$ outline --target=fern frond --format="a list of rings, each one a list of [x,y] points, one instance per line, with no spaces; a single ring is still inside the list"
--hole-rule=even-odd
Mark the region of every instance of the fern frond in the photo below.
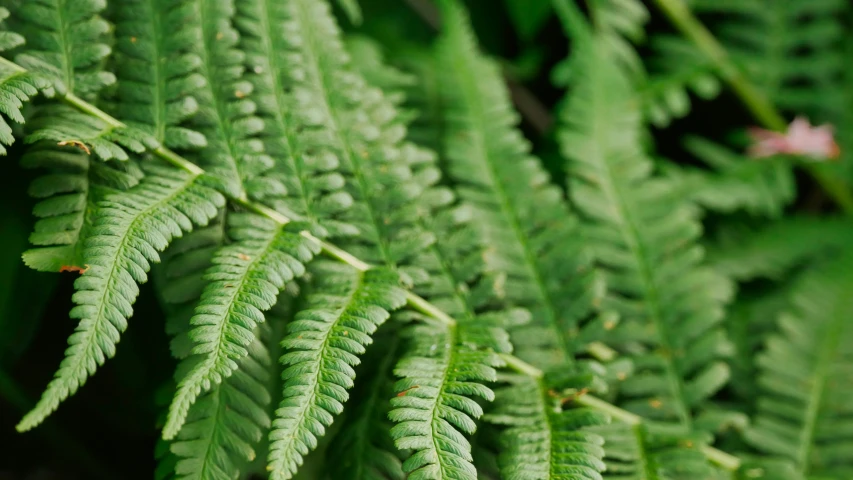
[[[304,274],[306,265],[319,250],[319,245],[298,233],[299,226],[276,224],[257,215],[233,215],[229,216],[229,236],[235,242],[217,251],[213,259],[213,265],[204,276],[211,282],[206,286],[191,322],[193,326],[189,335],[194,344],[192,353],[203,358],[193,358],[194,366],[180,382],[163,431],[164,438],[171,439],[180,430],[189,409],[199,395],[232,374],[237,368],[237,362],[248,354],[246,348],[253,340],[253,332],[257,325],[264,322],[264,313],[275,304],[279,293],[288,282]]]
[[[199,111],[198,101],[190,95],[206,84],[198,72],[201,60],[192,50],[195,46],[190,27],[185,23],[192,13],[189,1],[163,0],[129,0],[113,10],[115,26],[115,60],[118,79],[115,110],[117,116],[129,124],[146,132],[159,142],[170,148],[187,149],[199,149],[207,144],[203,135],[181,125]]]
[[[237,478],[247,465],[256,459],[256,447],[271,425],[267,409],[271,399],[268,387],[271,366],[275,364],[263,342],[269,335],[268,330],[265,335],[261,330],[268,329],[268,325],[259,325],[252,334],[253,340],[245,346],[246,354],[236,361],[234,373],[213,386],[191,406],[187,420],[170,449],[179,459],[175,465],[176,480],[207,480]]]
[[[415,199],[422,194],[423,187],[412,173],[412,166],[429,160],[431,156],[409,144],[400,144],[406,131],[393,105],[380,90],[369,86],[353,69],[342,42],[340,31],[326,1],[297,0],[288,4],[294,35],[301,38],[301,50],[306,79],[312,86],[311,91],[304,91],[303,101],[313,106],[310,113],[332,133],[331,138],[325,140],[326,149],[337,156],[340,162],[339,171],[345,173],[347,190],[355,201],[353,207],[347,211],[344,220],[356,227],[360,236],[341,245],[353,254],[370,263],[396,268],[404,275],[406,283],[415,283],[424,273],[411,265],[411,257],[434,241],[431,236],[419,230],[414,223],[418,215]]]
[[[58,407],[60,402],[75,392],[97,368],[115,354],[115,345],[126,326],[139,290],[137,283],[146,282],[150,263],[159,261],[158,252],[164,250],[171,240],[192,229],[193,225],[206,225],[224,204],[224,197],[200,183],[200,178],[165,167],[151,166],[143,182],[120,195],[109,196],[100,203],[84,252],[84,273],[75,283],[76,292],[73,298],[77,305],[71,312],[71,317],[81,319],[77,329],[69,339],[69,347],[57,373],[35,408],[22,419],[17,428],[24,431],[34,427]]]
[[[604,440],[607,469],[604,478],[608,480],[653,480],[692,479],[721,480],[725,477],[708,463],[705,454],[697,448],[708,440],[700,437],[693,439],[681,432],[672,432],[654,425],[615,423],[609,425],[592,427],[589,431],[600,435]]]
[[[495,352],[509,353],[512,349],[504,326],[526,320],[526,312],[505,310],[497,299],[482,258],[483,247],[472,224],[473,210],[457,202],[452,190],[433,185],[441,176],[434,159],[413,165],[413,173],[424,192],[418,200],[421,206],[416,227],[440,240],[430,245],[413,258],[413,263],[426,270],[426,280],[413,286],[416,292],[454,318],[456,325],[413,326],[406,334],[413,339],[394,372],[406,378],[395,385],[397,396],[392,399],[390,417],[399,424],[390,431],[399,448],[411,453],[402,468],[415,478],[469,478],[475,470],[472,464],[471,447],[464,435],[474,433],[475,421],[481,414],[481,409],[467,406],[476,405],[470,397],[491,398],[491,391],[484,385],[495,380],[493,368],[501,363]],[[349,47],[356,50],[354,64],[365,73],[366,78],[394,97],[402,99],[402,92],[412,84],[412,78],[384,63],[382,54],[372,42],[362,39]],[[448,402],[446,392],[461,394],[455,402]],[[481,371],[475,374],[452,372],[476,369],[478,364]],[[441,412],[458,408],[460,417]],[[465,382],[467,391],[459,390],[460,382]],[[439,440],[444,437],[452,439],[449,443]],[[418,384],[417,391],[411,390],[412,384]],[[439,351],[432,345],[445,345]]]
[[[637,369],[635,375],[620,384],[626,408],[646,417],[692,426],[694,412],[708,397],[725,384],[729,369],[721,359],[729,347],[720,328],[724,304],[731,295],[732,288],[727,280],[701,264],[703,254],[696,242],[700,229],[694,208],[678,196],[673,183],[651,175],[651,162],[645,157],[640,139],[642,126],[638,108],[626,108],[636,94],[625,74],[610,60],[606,48],[593,39],[580,54],[584,73],[561,114],[563,124],[558,134],[564,156],[568,159],[570,194],[584,217],[584,233],[605,276],[609,291],[604,301],[604,308],[619,312],[623,321],[611,337],[614,344],[638,342],[642,346],[633,356]]]
[[[396,451],[390,432],[392,425],[388,417],[390,406],[388,400],[394,393],[393,368],[398,359],[400,351],[399,329],[390,330],[384,329],[385,334],[375,338],[376,343],[382,347],[368,350],[365,361],[357,371],[356,378],[360,379],[354,390],[350,407],[345,416],[341,429],[329,447],[329,451],[336,452],[336,461],[328,463],[326,470],[329,478],[344,480],[405,480],[406,476],[402,468],[401,453]]]
[[[32,184],[31,193],[41,200],[34,211],[39,220],[30,241],[39,247],[24,253],[25,262],[33,268],[42,271],[58,271],[64,266],[81,266],[84,240],[91,225],[92,213],[110,188],[127,189],[137,184],[143,174],[136,165],[98,165],[96,160],[71,151],[93,154],[103,160],[129,160],[128,151],[138,153],[158,147],[159,141],[146,133],[95,117],[62,105],[49,104],[39,107],[27,125],[29,132],[25,142],[37,144],[26,154],[25,167],[48,167],[50,172]],[[36,2],[21,6],[17,11],[19,22],[32,39],[19,57],[23,64],[33,67],[63,94],[90,95],[115,80],[113,75],[101,71],[100,56],[108,54],[109,48],[99,41],[108,25],[97,15],[103,7],[99,2]],[[69,31],[80,32],[80,38],[68,38]]]
[[[22,111],[24,105],[41,90],[50,97],[54,93],[50,83],[47,79],[12,66],[4,62],[0,62],[0,110],[5,116],[0,117],[0,155],[6,155],[5,146],[12,145],[15,140],[12,129],[7,119],[21,125],[25,120]],[[6,30],[3,24],[4,29],[0,33],[0,52],[5,52],[25,44],[25,38],[14,32]],[[10,14],[6,8],[0,7],[0,24],[4,23]]]
[[[287,350],[280,360],[285,365],[283,397],[273,422],[268,467],[272,479],[288,479],[293,477],[306,454],[317,446],[317,440],[333,422],[334,416],[340,414],[348,397],[347,390],[352,387],[355,373],[353,367],[359,364],[359,357],[372,341],[371,337],[378,327],[388,319],[390,312],[405,305],[405,296],[396,274],[383,270],[371,270],[357,273],[347,266],[322,264],[326,271],[317,274],[319,284],[307,300],[307,305],[288,326],[288,333],[282,344]]]
[[[172,338],[170,351],[173,357],[180,360],[185,359],[191,355],[193,344],[189,336],[190,321],[195,312],[195,308],[208,282],[205,277],[205,273],[213,264],[213,258],[226,241],[224,216],[222,211],[219,217],[212,220],[207,227],[198,228],[178,239],[164,252],[160,267],[153,270],[154,285],[157,291],[166,314],[165,330]]]
[[[276,165],[270,175],[284,185],[287,194],[269,199],[270,205],[296,219],[310,223],[319,236],[341,237],[357,234],[355,229],[341,220],[342,214],[354,203],[351,195],[344,190],[345,178],[339,171],[340,161],[335,143],[328,141],[336,135],[332,124],[322,118],[316,98],[321,98],[326,94],[316,79],[307,75],[309,66],[301,36],[294,34],[282,35],[280,31],[300,32],[291,3],[268,0],[239,1],[236,23],[241,33],[241,46],[246,53],[249,66],[248,75],[254,86],[254,96],[258,104],[258,114],[265,122],[261,138],[269,155],[275,159]]]
[[[584,345],[574,345],[574,338],[592,308],[596,282],[578,232],[578,220],[570,214],[561,191],[549,182],[549,178],[537,159],[530,155],[530,146],[515,127],[518,119],[511,106],[497,66],[479,53],[465,13],[456,3],[445,2],[445,31],[437,47],[441,73],[441,91],[448,93],[445,134],[448,174],[455,183],[460,197],[474,207],[474,222],[489,247],[484,254],[488,270],[495,274],[494,287],[502,301],[531,310],[532,322],[522,328],[511,330],[514,344],[520,357],[543,369],[571,364],[575,353],[582,351]]]
[[[649,77],[640,90],[644,113],[649,122],[659,128],[666,128],[674,119],[686,116],[691,110],[691,93],[706,101],[716,98],[722,90],[721,82],[717,77],[711,61],[691,43],[682,38],[671,35],[655,35],[651,41],[652,56],[649,62]]]
[[[632,43],[639,43],[645,39],[644,27],[650,18],[649,12],[641,0],[596,0],[590,3],[591,16],[593,24],[599,35],[600,41],[606,43],[606,47],[612,56],[613,61],[623,64],[624,69],[640,80],[645,80],[645,70],[641,59]]]
[[[128,150],[137,154],[159,147],[159,141],[139,130],[113,124],[83,113],[64,105],[48,105],[40,108],[26,125],[31,131],[25,139],[26,143],[34,144],[40,142],[78,149],[89,155],[93,154],[104,161],[116,160],[125,161],[129,160]]]
[[[195,48],[191,51],[201,59],[199,69],[200,77],[190,76],[188,80],[194,88],[193,94],[199,105],[199,113],[192,118],[189,126],[206,137],[208,145],[197,154],[198,163],[221,182],[223,190],[231,197],[262,200],[267,196],[280,193],[285,189],[273,179],[263,175],[276,163],[264,152],[263,143],[258,138],[265,124],[257,115],[257,106],[252,99],[253,85],[245,77],[245,53],[239,49],[239,34],[232,25],[235,9],[234,0],[216,1],[212,0],[184,1],[176,10],[176,23],[183,29],[182,38],[192,38]]]
[[[759,386],[756,382],[757,373],[756,356],[763,346],[765,339],[775,331],[776,319],[790,308],[790,292],[802,274],[798,272],[789,276],[777,285],[763,289],[757,294],[744,289],[728,309],[726,320],[727,335],[733,345],[733,353],[729,361],[732,368],[732,377],[728,389],[733,401],[739,401],[741,411],[750,414],[754,411],[756,401],[759,396]]]
[[[345,13],[349,19],[353,24],[358,25],[363,21],[361,8],[358,0],[338,0],[338,3]]]
[[[32,211],[38,219],[29,240],[36,248],[25,251],[22,258],[28,266],[38,271],[57,272],[66,267],[83,265],[83,253],[87,229],[91,227],[94,211],[98,202],[110,194],[129,189],[137,185],[144,174],[135,162],[103,162],[93,161],[82,152],[72,151],[43,142],[31,148],[21,157],[21,164],[26,168],[47,168],[47,173],[33,181],[29,190],[30,196],[40,199]]]
[[[414,326],[407,331],[411,344],[395,369],[395,374],[402,378],[395,386],[397,394],[391,401],[392,409],[388,416],[398,424],[391,431],[398,449],[415,451],[403,464],[404,471],[413,479],[477,479],[469,442],[460,431],[470,435],[476,431],[475,420],[483,414],[482,408],[472,397],[492,401],[495,394],[484,384],[497,381],[495,367],[503,366],[503,362],[495,351],[506,350],[501,344],[507,341],[490,325],[467,322],[452,327],[428,324]]]
[[[488,416],[488,421],[508,427],[500,434],[502,449],[499,459],[502,478],[509,480],[560,480],[581,479],[600,480],[605,466],[602,460],[606,450],[602,447],[604,440],[600,435],[590,432],[586,427],[600,425],[606,421],[602,414],[585,408],[572,408],[563,403],[547,380],[542,378],[521,378],[513,380],[511,385],[497,390],[493,409]]]
[[[849,455],[852,442],[853,409],[849,400],[853,389],[850,375],[853,370],[853,329],[849,320],[853,306],[849,292],[852,287],[850,272],[853,267],[853,257],[845,254],[815,268],[803,277],[793,294],[791,310],[778,319],[778,331],[767,339],[765,350],[757,359],[760,371],[758,382],[762,391],[753,425],[745,434],[746,440],[760,452],[792,462],[803,478],[846,478],[853,474],[853,458]]]
[[[827,258],[839,253],[853,242],[853,225],[844,218],[797,216],[790,217],[759,226],[731,225],[720,233],[709,247],[708,258],[711,265],[718,271],[729,277],[741,282],[762,279],[781,280],[790,277],[792,270],[813,262],[818,259]]]
[[[33,0],[24,2],[12,2],[12,21],[14,28],[26,38],[26,45],[16,59],[20,65],[49,79],[59,94],[73,93],[85,98],[93,98],[105,87],[115,83],[115,75],[104,70],[104,60],[112,51],[105,41],[111,26],[99,15],[106,8],[106,0]]]
[[[719,35],[733,58],[779,107],[788,112],[807,115],[818,122],[840,117],[845,100],[842,74],[844,39],[844,28],[840,20],[850,7],[846,2],[834,0],[822,1],[794,1],[779,3],[772,0],[745,0],[741,2],[721,2],[714,0],[698,0],[691,3],[692,8],[699,13],[723,14],[724,21],[718,27]]]
[[[753,159],[723,146],[699,137],[688,137],[684,143],[685,148],[694,156],[710,167],[711,171],[688,168],[675,170],[671,172],[677,181],[683,182],[682,188],[687,195],[691,196],[703,207],[709,210],[725,213],[743,211],[752,215],[776,218],[780,216],[796,196],[796,185],[791,163],[781,158],[761,159]]]

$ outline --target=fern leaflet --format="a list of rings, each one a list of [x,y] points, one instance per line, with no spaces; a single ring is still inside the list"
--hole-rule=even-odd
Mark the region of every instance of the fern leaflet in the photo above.
[[[264,312],[275,304],[279,293],[287,283],[306,272],[304,263],[309,262],[319,250],[318,245],[298,233],[291,229],[255,215],[231,216],[229,235],[236,242],[219,250],[214,257],[212,266],[204,276],[211,281],[206,286],[191,322],[193,327],[189,334],[195,345],[191,353],[204,357],[199,361],[192,359],[195,365],[179,384],[164,431],[164,437],[169,440],[178,432],[190,407],[199,395],[232,374],[237,368],[237,362],[248,354],[246,348],[253,340],[253,332],[256,326],[264,321]]]
[[[723,303],[732,295],[729,283],[712,271],[701,266],[702,252],[694,242],[699,230],[691,204],[674,204],[674,185],[651,175],[651,165],[642,152],[639,110],[626,108],[635,94],[624,72],[608,60],[609,51],[592,35],[580,55],[584,72],[563,111],[559,139],[564,155],[569,161],[570,194],[585,218],[584,232],[605,275],[609,290],[604,306],[621,314],[623,320],[613,339],[614,343],[638,341],[648,346],[633,357],[639,371],[620,386],[623,395],[630,398],[624,405],[645,417],[676,422],[690,429],[694,410],[710,395],[724,385],[728,377],[728,367],[720,359],[728,347],[720,327]]]
[[[77,305],[71,312],[71,317],[81,319],[77,329],[69,339],[69,347],[57,373],[35,408],[22,419],[17,428],[20,432],[33,428],[58,407],[59,403],[77,390],[96,369],[115,353],[115,345],[127,325],[127,320],[133,313],[132,306],[139,292],[138,283],[145,283],[151,262],[159,261],[158,252],[164,250],[171,240],[191,230],[194,225],[206,225],[224,204],[224,198],[201,182],[199,177],[165,167],[150,167],[144,181],[124,194],[108,196],[100,205],[83,253],[85,272],[75,283],[76,292],[73,299]]]
[[[853,366],[853,352],[850,347],[853,334],[849,317],[852,307],[849,294],[851,284],[849,272],[853,265],[853,257],[846,255],[826,263],[804,276],[793,294],[791,310],[778,319],[778,332],[767,338],[764,352],[758,358],[759,374],[758,381],[762,392],[758,402],[758,411],[752,426],[746,433],[747,441],[760,451],[792,462],[801,475],[808,478],[845,478],[853,474],[853,465],[849,453],[853,438],[850,428],[853,414],[849,400],[851,391],[850,373]]]
[[[382,270],[354,271],[348,267],[327,264],[322,266],[331,270],[319,274],[317,292],[308,296],[307,305],[288,326],[288,334],[282,342],[287,351],[280,360],[286,367],[282,375],[285,381],[283,389],[284,397],[276,413],[270,438],[271,442],[268,468],[272,479],[288,479],[293,477],[306,454],[317,446],[317,439],[341,412],[348,397],[347,389],[351,388],[355,374],[353,367],[359,363],[359,356],[372,341],[371,336],[379,326],[387,320],[391,312],[405,305],[405,294],[400,288],[397,274]]]

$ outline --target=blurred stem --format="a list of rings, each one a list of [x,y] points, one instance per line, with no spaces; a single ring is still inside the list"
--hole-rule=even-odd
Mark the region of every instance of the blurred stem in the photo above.
[[[732,61],[725,48],[713,35],[692,13],[683,0],[653,0],[682,34],[692,41],[712,62],[721,76],[758,121],[766,128],[780,132],[787,131],[787,122],[765,94],[750,82],[736,64]],[[827,194],[848,214],[853,214],[853,196],[845,183],[818,165],[807,165],[806,169]]]

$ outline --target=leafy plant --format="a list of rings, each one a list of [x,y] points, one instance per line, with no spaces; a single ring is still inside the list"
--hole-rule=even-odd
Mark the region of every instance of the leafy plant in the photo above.
[[[0,297],[0,398],[16,410],[30,407],[30,385],[47,375],[18,369],[33,357],[30,339],[62,329],[41,319],[41,308],[20,308],[20,292],[37,299],[51,294],[53,273],[74,278],[70,317],[78,321],[57,372],[16,429],[69,444],[58,428],[91,388],[112,399],[131,387],[147,413],[138,432],[159,434],[151,465],[108,474],[105,450],[74,453],[90,478],[130,478],[146,468],[162,479],[314,478],[321,479],[848,479],[853,473],[850,292],[853,266],[845,248],[853,234],[846,109],[849,78],[842,55],[850,8],[844,1],[722,2],[655,0],[655,10],[637,0],[510,0],[484,10],[460,0],[389,2],[382,0],[27,0],[0,8],[0,142],[10,168],[38,169],[29,189],[34,217],[29,250],[22,251],[24,218],[15,208],[3,214],[5,257],[16,261],[0,260],[0,275],[10,286]],[[741,130],[754,121],[740,113],[720,118],[721,129],[691,121],[716,106],[735,111],[737,101],[785,146],[774,157],[754,159]],[[834,125],[841,156],[793,137],[785,119],[801,114]],[[513,25],[514,62],[498,58],[490,20]],[[118,367],[125,387],[93,383],[96,371]],[[657,15],[670,19],[680,35],[647,23]],[[155,332],[155,342],[140,344],[130,327]],[[113,405],[123,429],[135,423],[131,413]],[[11,207],[27,198],[12,188],[2,200]],[[144,379],[148,361],[171,373]],[[553,101],[542,105],[520,78]],[[153,358],[167,342],[173,361]],[[144,353],[108,361],[126,348]],[[540,80],[552,68],[553,87]],[[81,420],[97,427],[99,413]]]

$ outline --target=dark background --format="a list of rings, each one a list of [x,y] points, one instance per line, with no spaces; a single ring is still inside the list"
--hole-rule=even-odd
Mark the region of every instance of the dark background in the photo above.
[[[0,238],[0,446],[0,480],[36,479],[150,479],[155,465],[153,451],[157,437],[156,420],[162,409],[155,400],[155,391],[167,384],[174,370],[164,329],[164,317],[150,285],[144,285],[127,332],[123,336],[116,354],[78,393],[65,402],[41,427],[22,435],[15,432],[14,425],[36,400],[63,358],[67,338],[76,325],[69,317],[75,273],[47,274],[31,271],[19,260],[34,222],[31,213],[34,202],[26,193],[28,184],[37,173],[19,168],[16,158],[22,149],[18,143],[0,163],[3,173],[0,182]],[[503,3],[495,0],[468,0],[479,36],[487,52],[505,60],[507,71],[550,110],[565,93],[552,86],[549,75],[553,66],[568,55],[568,45],[555,17],[549,17],[535,35],[521,38]],[[728,129],[749,123],[749,118],[732,98],[725,94],[710,104],[693,98],[694,112],[688,119],[675,122],[669,129],[653,132],[659,153],[678,160],[684,157],[678,146],[682,133],[700,131],[711,138],[723,136]],[[361,0],[367,22],[357,29],[389,42],[398,39],[428,42],[434,31],[401,0]],[[548,133],[539,132],[527,121],[522,126],[551,170],[558,174],[560,162]],[[648,28],[653,35],[671,29],[651,7],[653,19]],[[346,20],[341,20],[346,29],[353,29]]]

